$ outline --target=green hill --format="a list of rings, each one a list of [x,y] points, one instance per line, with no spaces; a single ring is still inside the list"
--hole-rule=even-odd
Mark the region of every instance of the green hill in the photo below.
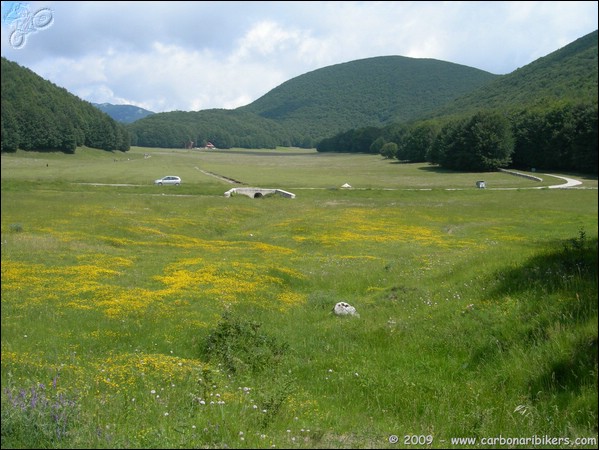
[[[488,83],[498,76],[474,68],[432,59],[417,59],[399,56],[386,56],[359,60],[322,68],[289,80],[240,110],[252,112],[277,121],[290,130],[308,132],[311,137],[317,139],[335,132],[361,126],[378,126],[397,121],[409,121],[437,109],[445,103]]]
[[[598,94],[598,32],[594,31],[566,46],[511,73],[497,78],[486,85],[482,86],[439,108],[434,115],[438,117],[445,115],[470,113],[480,109],[491,109],[512,110],[527,107],[545,107],[556,102],[586,103],[597,102]]]
[[[87,102],[35,74],[34,72],[2,57],[1,62],[1,109],[2,151],[14,151],[18,148],[29,150],[55,150],[74,152],[77,146],[85,146],[107,150],[129,150],[130,136],[126,128]]]
[[[472,68],[443,61],[392,56],[371,58],[325,67],[294,78],[282,84],[250,104],[231,111],[217,110],[165,113],[158,118],[143,118],[130,127],[136,144],[142,146],[156,146],[158,140],[162,146],[180,146],[186,139],[196,142],[219,141],[218,147],[273,147],[277,145],[308,147],[315,146],[324,139],[345,131],[359,128],[393,126],[424,119],[471,115],[480,110],[521,110],[533,107],[545,108],[556,103],[588,103],[597,100],[597,35],[596,31],[507,75],[500,76]],[[365,141],[378,132],[371,130],[364,134]]]
[[[363,152],[378,153],[403,161],[434,163],[448,169],[487,171],[505,167],[597,173],[597,105],[598,55],[597,30],[552,53],[510,74],[499,77],[465,95],[442,105],[430,114],[426,114],[413,121],[399,120],[383,127],[362,125],[327,137],[318,143],[317,149],[322,152]]]
[[[158,139],[166,146],[180,146],[182,141],[189,139],[196,142],[220,140],[226,144],[218,146],[260,147],[271,141],[271,146],[288,145],[312,147],[320,140],[336,132],[359,126],[370,125],[379,126],[396,121],[407,121],[432,112],[442,105],[495,79],[496,75],[461,65],[429,59],[418,59],[396,56],[387,56],[349,62],[319,69],[289,80],[249,105],[231,111],[211,110],[184,113],[179,111],[141,119],[131,126],[136,145],[155,146]],[[182,133],[168,140],[164,137],[172,134],[175,129]],[[213,121],[214,129],[206,126]]]
[[[324,139],[348,130],[370,127],[360,140],[369,146],[370,136],[379,137],[376,128],[401,125],[423,119],[470,115],[481,110],[503,110],[520,111],[536,107],[543,109],[558,103],[581,104],[597,103],[597,30],[552,53],[507,75],[500,76],[466,66],[436,60],[389,56],[364,59],[322,68],[291,79],[250,104],[233,110],[216,109],[193,112],[178,111],[149,115],[123,127],[88,103],[39,77],[32,72],[2,58],[2,149],[58,148],[72,151],[78,145],[110,149],[128,148],[127,132],[131,132],[131,144],[150,147],[180,147],[191,144],[201,146],[209,141],[221,148],[236,147],[251,148],[285,146],[314,147]]]
[[[104,112],[117,121],[123,123],[130,123],[143,118],[149,115],[155,114],[154,112],[132,105],[117,105],[109,103],[104,103],[100,104],[96,103],[92,103],[93,106]]]
[[[204,146],[208,141],[220,148],[240,147],[249,148],[273,148],[279,145],[291,145],[291,140],[282,125],[272,120],[263,118],[255,114],[236,110],[213,109],[193,112],[177,111],[154,114],[129,125],[132,136],[132,144],[145,147],[182,148],[190,144],[197,146]]]

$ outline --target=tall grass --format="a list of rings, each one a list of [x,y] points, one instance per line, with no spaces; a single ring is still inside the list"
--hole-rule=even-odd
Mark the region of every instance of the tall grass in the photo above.
[[[528,437],[597,438],[597,189],[537,190],[539,183],[503,174],[463,174],[436,172],[423,166],[394,165],[373,155],[319,155],[302,151],[218,153],[135,149],[125,156],[82,149],[75,155],[20,153],[2,156],[2,448],[150,448],[201,447],[396,448],[415,436],[413,447],[467,447],[451,438]],[[255,185],[292,190],[297,198],[268,197],[260,200],[222,196],[232,185],[195,168]],[[361,317],[335,317],[330,310],[338,300],[355,305]],[[156,187],[151,180],[169,174],[183,176],[183,186]],[[486,178],[488,187],[514,187],[518,190],[477,190],[474,181]],[[357,186],[353,189],[339,189],[343,181]],[[596,187],[596,180],[585,179],[585,186]],[[595,448],[596,443],[588,441],[579,448]]]

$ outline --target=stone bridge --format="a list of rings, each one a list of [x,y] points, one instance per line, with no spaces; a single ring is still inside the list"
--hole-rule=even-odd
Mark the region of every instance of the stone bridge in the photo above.
[[[270,195],[277,194],[287,198],[295,198],[295,194],[279,189],[270,189],[250,187],[243,187],[241,188],[235,188],[231,189],[224,194],[227,198],[237,194],[247,196],[251,198],[261,198]]]

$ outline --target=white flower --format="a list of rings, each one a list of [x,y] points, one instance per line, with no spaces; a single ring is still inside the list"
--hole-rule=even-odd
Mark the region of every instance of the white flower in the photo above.
[[[153,389],[149,392],[151,392],[151,394],[155,394],[157,392]]]
[[[169,414],[170,413],[166,412],[165,411],[164,416],[168,416]]]

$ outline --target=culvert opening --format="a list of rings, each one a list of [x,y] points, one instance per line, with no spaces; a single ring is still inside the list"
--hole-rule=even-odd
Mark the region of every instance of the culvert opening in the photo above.
[[[257,192],[255,193],[253,198],[262,198],[263,196],[263,194],[259,192]]]

